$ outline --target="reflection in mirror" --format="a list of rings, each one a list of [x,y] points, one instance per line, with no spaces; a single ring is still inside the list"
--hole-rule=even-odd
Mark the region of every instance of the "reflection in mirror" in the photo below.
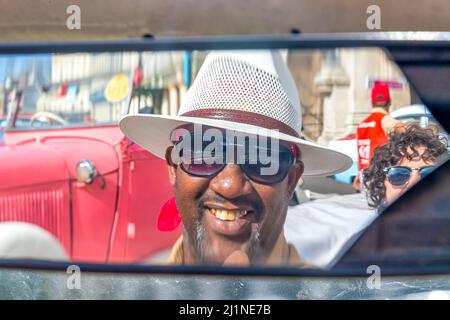
[[[399,69],[380,48],[346,48],[321,50],[237,51],[204,52],[196,51],[5,55],[0,57],[0,229],[0,257],[26,258],[98,263],[135,263],[149,265],[200,264],[234,266],[293,266],[305,268],[332,268],[386,207],[448,158],[447,134],[418,98]],[[88,179],[80,178],[80,163],[89,163],[95,172]]]

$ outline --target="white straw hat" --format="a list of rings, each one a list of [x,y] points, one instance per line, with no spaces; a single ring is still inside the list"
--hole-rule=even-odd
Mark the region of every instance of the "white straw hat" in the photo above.
[[[177,116],[151,115],[145,114],[127,115],[120,120],[120,128],[127,137],[155,155],[164,159],[166,150],[172,143],[170,138],[173,129],[186,124],[197,124],[224,129],[246,134],[258,134],[279,139],[283,141],[294,143],[299,147],[304,167],[304,176],[328,176],[344,171],[352,165],[352,160],[348,156],[313,143],[300,138],[299,134],[302,122],[301,107],[295,83],[286,65],[278,51],[256,50],[241,50],[239,51],[217,51],[208,55],[191,87],[186,93]],[[267,129],[261,132],[261,128]]]

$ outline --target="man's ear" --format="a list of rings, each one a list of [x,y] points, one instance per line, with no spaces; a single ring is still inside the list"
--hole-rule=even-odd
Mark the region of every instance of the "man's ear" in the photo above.
[[[177,167],[173,162],[171,156],[172,151],[173,147],[168,147],[166,150],[165,157],[168,170],[169,174],[169,179],[170,183],[172,186],[173,187],[175,183],[177,171]]]
[[[289,199],[292,197],[299,180],[301,177],[304,171],[304,165],[302,161],[297,161],[291,168],[288,175],[288,193]]]

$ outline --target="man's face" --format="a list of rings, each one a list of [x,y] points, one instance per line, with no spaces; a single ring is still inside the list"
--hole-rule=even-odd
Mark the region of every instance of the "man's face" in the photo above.
[[[303,165],[300,161],[290,167],[287,177],[279,183],[270,185],[257,183],[248,178],[238,164],[229,163],[218,173],[211,177],[196,177],[188,174],[176,165],[169,164],[169,171],[178,209],[182,218],[184,229],[184,250],[186,263],[229,264],[257,264],[264,263],[281,233],[286,217],[288,202],[294,191],[298,181],[303,171]]]
[[[420,173],[416,170],[412,172],[411,177],[409,181],[403,185],[399,186],[395,186],[390,183],[386,177],[384,183],[386,190],[386,195],[385,200],[387,203],[391,203],[397,199],[420,180]],[[427,162],[422,159],[422,156],[426,149],[426,148],[422,146],[417,148],[419,156],[412,159],[408,159],[407,157],[402,158],[396,165],[400,166],[404,166],[412,168],[419,168],[434,165],[436,161],[427,161]],[[409,149],[408,152],[412,152]]]

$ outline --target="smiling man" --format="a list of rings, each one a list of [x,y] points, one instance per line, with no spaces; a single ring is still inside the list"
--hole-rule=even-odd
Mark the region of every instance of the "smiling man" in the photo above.
[[[177,208],[183,224],[183,235],[173,247],[170,262],[174,264],[267,265],[303,265],[298,251],[286,242],[283,231],[289,201],[302,175],[315,176],[319,175],[328,176],[345,170],[352,165],[351,159],[344,155],[301,139],[301,107],[295,83],[279,51],[237,51],[215,52],[208,55],[191,87],[184,98],[177,116],[145,115],[130,115],[123,118],[120,123],[121,129],[129,138],[157,156],[166,159]]]

